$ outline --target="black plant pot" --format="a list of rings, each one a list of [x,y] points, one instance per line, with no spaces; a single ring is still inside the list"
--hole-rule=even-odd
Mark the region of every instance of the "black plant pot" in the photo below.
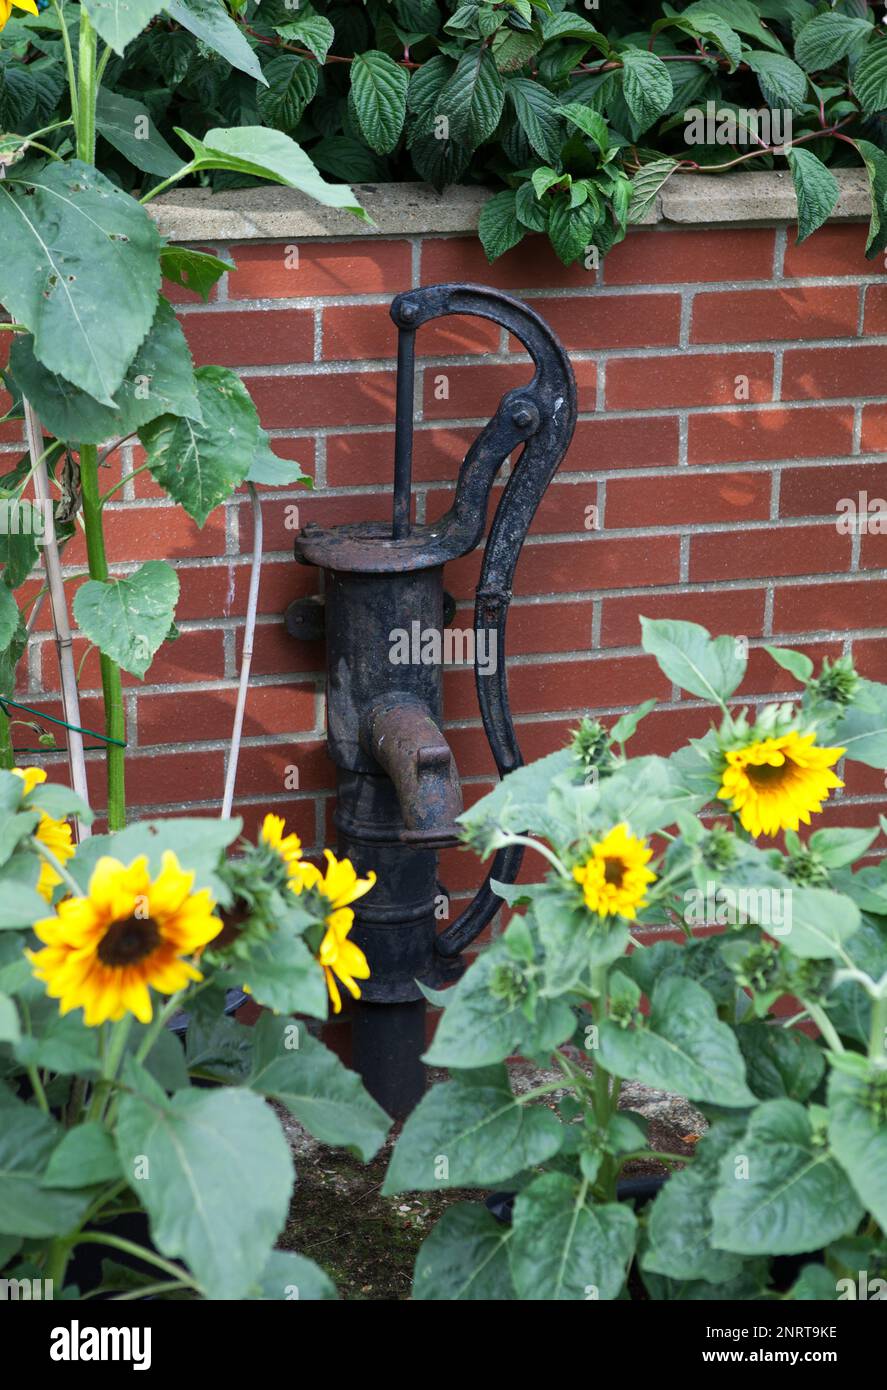
[[[649,1176],[645,1177],[622,1179],[617,1184],[617,1199],[621,1201],[636,1201],[642,1206],[655,1198],[667,1180],[665,1176]],[[511,1224],[514,1204],[517,1195],[515,1192],[501,1191],[490,1194],[485,1200],[485,1204],[493,1216],[504,1224]]]

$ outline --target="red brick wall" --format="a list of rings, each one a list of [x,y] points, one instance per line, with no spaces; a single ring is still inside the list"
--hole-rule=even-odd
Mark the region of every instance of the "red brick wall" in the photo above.
[[[651,694],[662,702],[637,736],[637,751],[666,751],[707,726],[707,711],[673,691],[638,646],[638,614],[681,617],[749,637],[753,652],[744,693],[754,700],[791,689],[760,648],[765,640],[799,645],[816,658],[851,650],[863,674],[887,680],[887,537],[840,535],[834,521],[841,497],[887,493],[880,464],[887,445],[887,282],[882,264],[864,261],[862,227],[836,224],[798,248],[783,229],[639,230],[612,252],[599,273],[562,268],[538,238],[489,268],[474,238],[327,240],[288,245],[237,243],[226,249],[237,264],[207,307],[180,293],[182,320],[198,362],[222,362],[241,369],[279,449],[316,476],[316,492],[269,493],[265,505],[268,551],[236,806],[250,827],[270,807],[281,810],[310,847],[330,838],[332,770],[325,758],[322,651],[289,640],[280,621],[288,601],[318,589],[316,573],[292,562],[292,520],[328,523],[387,516],[391,483],[395,335],[386,309],[392,295],[408,287],[452,279],[486,282],[526,296],[563,338],[577,371],[580,417],[574,443],[538,514],[518,569],[509,629],[512,701],[526,758],[553,750],[586,709],[612,714]],[[219,808],[248,581],[249,510],[242,495],[199,531],[140,473],[107,509],[111,559],[119,564],[163,556],[179,566],[181,640],[162,650],[145,684],[126,678],[130,803],[136,812]],[[476,320],[451,319],[420,333],[420,411],[415,448],[416,516],[430,520],[444,509],[462,454],[505,390],[529,377],[528,365],[495,328]],[[468,670],[447,676],[447,715],[468,801],[489,787],[491,768]],[[882,774],[853,765],[830,820],[871,824],[884,794]],[[21,688],[51,711],[59,680],[45,613]],[[479,562],[475,555],[450,566],[446,579],[466,626]],[[447,854],[441,877],[455,894],[472,891],[480,872],[470,855]],[[92,654],[83,669],[85,722],[98,720],[98,663]],[[84,549],[76,540],[65,559],[82,572]],[[599,508],[601,530],[585,529],[590,506]],[[142,461],[135,447],[123,455],[125,471]],[[298,768],[298,790],[286,790],[286,770]],[[448,379],[448,399],[436,399],[435,379]]]

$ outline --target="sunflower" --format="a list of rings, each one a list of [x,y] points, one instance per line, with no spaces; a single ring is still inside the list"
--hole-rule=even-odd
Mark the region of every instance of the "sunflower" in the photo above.
[[[34,834],[35,838],[46,846],[62,865],[75,855],[71,829],[67,822],[42,813]],[[63,879],[46,860],[41,859],[41,870],[36,889],[47,902],[51,901],[54,889]],[[13,773],[24,781],[26,797],[37,786],[46,781],[46,772],[41,768],[31,767],[22,769],[14,768]],[[0,0],[1,8],[4,0]]]
[[[0,31],[5,27],[11,15],[13,7],[26,11],[34,15],[38,15],[38,10],[35,0],[0,0]]]
[[[324,919],[326,930],[318,950],[318,960],[323,969],[334,1012],[341,1012],[341,997],[336,978],[343,983],[354,998],[360,998],[360,989],[355,980],[369,978],[370,970],[363,952],[348,938],[354,919],[354,913],[349,905],[371,889],[376,881],[376,875],[372,870],[365,879],[359,879],[350,860],[337,861],[331,851],[325,850],[327,865],[325,875],[313,865],[306,865],[311,880],[305,886],[313,887],[330,906]]]
[[[796,729],[778,736],[765,738],[725,752],[726,761],[718,797],[730,803],[730,809],[739,814],[741,824],[749,834],[775,836],[781,829],[797,830],[800,822],[809,825],[812,812],[819,812],[832,789],[845,785],[830,769],[846,750],[842,748],[816,747],[814,733],[800,734]]]
[[[150,986],[169,996],[203,976],[184,957],[195,953],[216,936],[221,928],[209,890],[192,893],[195,874],[182,869],[174,853],[165,851],[159,875],[152,881],[145,855],[127,865],[107,855],[99,859],[92,874],[87,896],[62,900],[54,916],[34,922],[34,930],[46,949],[28,953],[36,977],[46,982],[48,995],[59,1000],[62,1015],[82,1005],[86,1026],[96,1026],[109,1019],[117,1021],[130,1011],[142,1024],[152,1021]]]
[[[588,909],[602,917],[616,914],[631,919],[644,904],[647,886],[657,878],[646,866],[653,852],[644,841],[631,835],[627,824],[621,823],[611,829],[601,841],[592,842],[588,856],[583,863],[576,865],[573,870],[573,878],[581,885],[585,904]]]
[[[302,861],[301,856],[302,847],[299,837],[294,833],[284,835],[285,823],[283,818],[270,813],[265,816],[260,834],[261,841],[277,854],[282,862],[286,871],[288,888],[295,894],[299,894],[308,881],[319,872],[313,866]]]

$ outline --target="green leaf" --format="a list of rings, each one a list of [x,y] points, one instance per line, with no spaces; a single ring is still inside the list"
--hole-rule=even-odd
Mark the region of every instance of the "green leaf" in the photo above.
[[[770,52],[746,51],[743,55],[744,60],[755,74],[764,100],[771,109],[787,108],[798,111],[806,100],[808,79],[802,68],[786,55]]]
[[[236,374],[227,368],[208,366],[194,372],[201,418],[196,420],[167,414],[150,422],[138,432],[145,450],[150,471],[156,482],[202,527],[213,509],[231,495],[246,478],[252,468],[260,440],[258,416],[248,391]]]
[[[258,1003],[269,1009],[288,1014],[296,1012],[323,1019],[327,1017],[328,1003],[324,974],[303,940],[280,926],[267,940],[252,945],[248,960],[237,962],[237,979],[232,978],[232,984],[240,983],[247,986]]]
[[[747,659],[735,638],[726,635],[713,639],[705,628],[695,623],[666,620],[654,620],[641,616],[643,649],[655,657],[660,668],[667,677],[689,693],[720,704],[732,695],[744,677]]]
[[[301,483],[311,486],[313,481],[309,475],[305,474],[297,461],[278,457],[273,451],[270,436],[260,427],[258,447],[246,478],[248,482],[277,487],[289,487]]]
[[[843,867],[854,862],[866,852],[880,833],[880,828],[860,829],[849,827],[834,827],[815,831],[810,837],[809,846],[827,868],[831,869]]]
[[[477,1068],[500,1062],[513,1053],[550,1051],[571,1036],[575,1022],[572,1010],[561,1000],[537,999],[535,1020],[529,1020],[520,1004],[492,996],[489,979],[498,965],[510,959],[506,947],[497,942],[475,961],[457,985],[448,993],[449,1000],[425,1059],[430,1065],[457,1068]]]
[[[43,1178],[45,1187],[73,1189],[90,1186],[94,1184],[119,1181],[122,1176],[119,1159],[110,1135],[97,1121],[81,1124],[67,1132],[53,1152]]]
[[[653,989],[648,1025],[627,1030],[608,1020],[601,1025],[599,1061],[607,1071],[657,1088],[676,1092],[691,1100],[714,1103],[724,1107],[746,1107],[755,1101],[746,1083],[744,1063],[732,1029],[718,1019],[714,1003],[708,992],[692,979],[672,975],[661,978]]]
[[[18,630],[20,619],[19,608],[9,588],[4,585],[0,587],[0,649],[8,647],[12,642]]]
[[[109,581],[87,580],[78,590],[74,598],[74,616],[80,631],[104,653],[133,675],[143,678],[156,652],[164,640],[172,622],[179,593],[179,581],[176,572],[164,561],[149,561],[128,577]]]
[[[85,1027],[81,1010],[62,1015],[58,1013],[58,1002],[45,995],[29,1002],[28,1026],[33,1032],[24,1033],[14,1048],[16,1059],[24,1066],[33,1066],[66,1075],[98,1073],[99,1069],[98,1041],[95,1030]]]
[[[449,121],[449,140],[472,149],[487,141],[494,132],[501,118],[505,95],[502,81],[492,56],[486,48],[479,46],[464,53],[458,63],[456,69],[441,90],[436,105],[436,114],[446,116]]]
[[[610,963],[625,954],[631,939],[628,928],[623,920],[602,921],[555,887],[534,891],[532,912],[539,929],[539,938],[545,953],[543,965],[545,991],[552,996],[564,993],[580,985],[589,983],[589,973],[592,968]]]
[[[549,217],[548,231],[553,249],[564,265],[570,265],[585,254],[594,243],[595,232],[600,223],[600,219],[595,208],[587,203],[577,208],[571,208],[569,195],[558,195],[552,205]]]
[[[161,871],[163,853],[168,850],[175,851],[182,868],[195,873],[194,892],[208,887],[215,898],[220,898],[223,887],[215,874],[226,848],[236,840],[242,828],[242,821],[238,818],[224,820],[206,817],[183,817],[174,819],[139,821],[112,835],[94,835],[79,848],[68,869],[85,889],[99,856],[110,854],[126,863],[144,854],[147,858],[150,875],[155,876]]]
[[[808,1099],[821,1080],[824,1070],[824,1061],[821,1049],[814,1041],[799,1031],[760,1021],[741,1024],[736,1029],[736,1036],[745,1061],[748,1083],[752,1091],[762,1100],[786,1098],[802,1102]]]
[[[123,1171],[128,1175],[147,1169],[147,1175],[137,1184],[139,1198],[149,1214],[153,1242],[165,1256],[184,1259],[209,1299],[237,1300],[246,1296],[267,1265],[272,1246],[286,1220],[293,1180],[292,1160],[279,1123],[268,1105],[246,1089],[187,1090],[167,1100],[156,1087],[122,1095],[116,1129],[116,1143]],[[133,1068],[125,1074],[132,1080]]]
[[[597,146],[601,154],[606,154],[609,148],[609,129],[603,116],[592,107],[576,102],[571,102],[557,108],[557,112],[591,138]]]
[[[813,1251],[855,1228],[862,1215],[862,1208],[846,1176],[822,1144],[815,1143],[808,1112],[793,1100],[772,1100],[763,1103],[751,1114],[746,1132],[721,1161],[718,1186],[712,1200],[713,1244],[722,1249],[749,1255],[795,1254]]]
[[[158,132],[147,108],[136,100],[103,87],[98,91],[96,111],[96,126],[99,133],[137,169],[165,178],[175,173],[182,167],[183,161]]]
[[[657,195],[667,180],[678,166],[678,161],[669,156],[646,163],[632,178],[627,220],[631,225],[640,223],[654,202]]]
[[[887,46],[882,39],[871,42],[863,53],[853,71],[852,88],[865,113],[870,114],[881,112],[887,108]]]
[[[525,234],[525,229],[518,218],[516,211],[516,193],[512,190],[505,190],[491,197],[483,206],[478,222],[478,233],[487,258],[491,262],[520,242]]]
[[[139,35],[164,6],[162,0],[83,0],[88,15],[99,36],[118,56],[122,56],[127,45]]]
[[[31,336],[17,335],[10,352],[10,367],[47,429],[60,438],[95,444],[110,438],[127,436],[161,415],[187,416],[198,422],[201,414],[191,356],[182,328],[171,306],[161,297],[150,332],[138,350],[115,397],[113,408],[109,408],[59,375],[49,371],[35,358]]]
[[[587,40],[588,46],[592,46],[605,55],[610,53],[610,45],[605,35],[601,33],[586,19],[571,12],[565,12],[554,14],[543,14],[542,29],[545,44],[561,39],[572,38]]]
[[[637,708],[622,715],[615,721],[610,730],[610,739],[613,744],[626,744],[634,734],[641,721],[650,713],[657,703],[655,697],[641,703]]]
[[[322,204],[351,212],[363,220],[368,220],[350,187],[344,184],[332,185],[323,180],[309,157],[296,142],[282,132],[259,126],[246,126],[232,129],[212,128],[199,140],[178,127],[175,132],[194,152],[193,166],[195,170],[210,169],[224,170],[274,182],[298,189]]]
[[[316,1138],[324,1144],[347,1148],[368,1163],[383,1144],[390,1127],[388,1116],[366,1091],[360,1078],[346,1069],[336,1056],[303,1027],[265,1012],[255,1027],[255,1049],[253,1069],[248,1082],[250,1088],[278,1101]]]
[[[835,1301],[838,1297],[838,1292],[835,1275],[827,1266],[820,1264],[807,1264],[802,1269],[796,1280],[784,1297],[792,1301]]]
[[[502,1301],[515,1299],[508,1258],[508,1248],[512,1235],[511,1225],[498,1221],[481,1203],[465,1202],[448,1207],[420,1248],[416,1261],[413,1285],[413,1299],[421,1301]]]
[[[0,299],[11,316],[31,329],[38,361],[110,407],[129,366],[155,318],[160,280],[159,235],[147,212],[132,198],[89,165],[73,160],[24,173],[15,165],[0,183],[0,242],[15,249],[15,255],[0,258]],[[107,332],[109,304],[113,306],[114,333]]]
[[[532,149],[549,164],[558,160],[563,139],[563,128],[558,115],[559,99],[536,80],[518,77],[507,80],[506,93],[514,108],[516,118]]]
[[[562,1124],[546,1106],[524,1103],[512,1093],[506,1066],[494,1066],[459,1073],[453,1080],[433,1086],[408,1118],[393,1153],[383,1188],[383,1196],[410,1190],[425,1191],[496,1184],[548,1160],[559,1150],[564,1133]]]
[[[192,248],[168,244],[161,249],[160,258],[163,278],[173,283],[200,295],[204,302],[208,302],[210,290],[224,273],[235,268],[234,263],[209,253],[199,251]]]
[[[823,888],[793,887],[790,904],[790,915],[784,928],[772,929],[792,954],[803,959],[826,960],[841,960],[841,945],[860,927],[861,917],[859,908],[850,898]]]
[[[866,245],[866,256],[870,259],[880,254],[887,246],[887,182],[887,155],[878,147],[868,141],[857,139],[853,141],[864,162],[868,176],[872,210]]]
[[[667,66],[654,54],[643,49],[628,48],[619,53],[623,68],[623,92],[626,103],[636,123],[637,134],[643,133],[666,111],[672,101],[673,89],[672,79]]]
[[[858,1077],[836,1070],[830,1075],[828,1088],[829,1134],[832,1151],[851,1180],[857,1193],[882,1229],[887,1229],[887,1126],[877,1104],[877,1095],[883,1094],[884,1074],[872,1067],[868,1077]]]
[[[245,1296],[249,1300],[268,1300],[307,1301],[336,1300],[338,1296],[334,1285],[325,1271],[313,1261],[291,1251],[273,1250],[258,1281]]]
[[[15,1000],[0,990],[0,1043],[17,1042],[20,1037],[20,1025]]]
[[[81,798],[65,785],[46,782],[35,786],[23,801],[23,806],[29,809],[38,809],[58,820],[73,815],[83,819],[86,824],[91,824],[94,818],[94,814]]]
[[[795,47],[795,55],[798,62],[807,72],[816,72],[830,68],[847,56],[851,51],[862,46],[872,34],[872,23],[868,20],[830,11],[818,15],[805,24],[798,34]]]
[[[731,1117],[727,1122],[720,1121],[706,1133],[695,1148],[693,1164],[672,1174],[649,1209],[648,1224],[649,1242],[641,1261],[643,1269],[681,1280],[702,1280],[718,1285],[739,1275],[743,1262],[740,1256],[713,1248],[711,1241],[712,1232],[711,1200],[723,1154],[735,1151],[737,1139],[744,1130],[744,1122]]]
[[[543,41],[541,35],[533,31],[527,32],[518,31],[504,26],[494,37],[491,47],[497,69],[501,72],[516,72],[526,65],[542,47]]]
[[[860,684],[858,698],[862,697],[859,705],[848,708],[832,731],[831,737],[835,745],[844,747],[848,758],[882,770],[887,768],[887,687],[879,683],[862,680]]]
[[[323,63],[334,39],[335,33],[333,24],[326,18],[316,14],[307,6],[303,5],[298,16],[285,24],[274,24],[275,32],[283,39],[309,49],[319,63]]]
[[[594,1205],[586,1199],[580,1201],[581,1191],[577,1183],[563,1172],[543,1174],[519,1194],[515,1202],[510,1257],[513,1278],[519,1299],[532,1301],[616,1299],[622,1291],[635,1246],[636,1218],[628,1204]]]
[[[407,71],[386,54],[377,49],[355,55],[351,65],[351,86],[361,130],[369,146],[380,155],[394,151],[403,129],[409,80]]]
[[[300,122],[305,109],[316,93],[319,81],[317,64],[309,59],[288,53],[283,53],[266,64],[264,73],[268,86],[260,90],[258,96],[258,108],[264,120],[278,129],[286,131],[294,131]]]
[[[814,664],[810,657],[803,653],[794,651],[765,644],[764,649],[781,668],[787,670],[802,684],[806,684],[812,676],[814,668]]]
[[[840,190],[835,178],[818,157],[806,149],[791,148],[786,155],[792,173],[798,205],[798,226],[797,243],[802,242],[827,220],[838,201]]]
[[[264,84],[265,80],[259,61],[246,39],[242,30],[229,15],[225,5],[219,0],[165,0],[165,8],[170,17],[191,33],[210,49],[225,58],[233,67]]]
[[[25,1104],[0,1084],[0,1234],[38,1239],[66,1234],[78,1226],[92,1200],[89,1194],[47,1191],[41,1184],[51,1154],[62,1134],[61,1126],[32,1105]]]

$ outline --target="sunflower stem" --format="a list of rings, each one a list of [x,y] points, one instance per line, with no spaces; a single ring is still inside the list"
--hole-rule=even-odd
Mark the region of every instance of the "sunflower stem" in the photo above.
[[[119,1250],[163,1270],[178,1282],[186,1283],[189,1287],[200,1288],[196,1283],[188,1279],[187,1270],[164,1259],[151,1249],[139,1245],[122,1237],[103,1232],[79,1232],[64,1242],[71,1249],[78,1245],[91,1243],[105,1245]]]
[[[10,770],[15,766],[14,751],[12,747],[9,718],[5,712],[0,709],[0,770]]]
[[[40,1110],[47,1115],[50,1113],[50,1109],[43,1084],[40,1078],[39,1073],[35,1065],[31,1064],[26,1067],[27,1074]]]
[[[882,1066],[887,1065],[887,995],[873,997],[871,1018],[869,1048],[869,1057],[877,1065]]]
[[[123,1018],[114,1023],[102,1063],[102,1074],[93,1095],[88,1115],[88,1120],[103,1120],[105,1105],[114,1082],[125,1050],[132,1022],[132,1014],[126,1014]]]
[[[94,164],[96,131],[95,123],[97,86],[96,73],[97,38],[85,6],[81,5],[79,19],[78,72],[77,157],[86,164]]]
[[[802,997],[801,1001],[805,1006],[810,1018],[818,1028],[832,1051],[839,1054],[845,1051],[842,1041],[835,1028],[825,1011],[821,1006],[812,1003]]]

